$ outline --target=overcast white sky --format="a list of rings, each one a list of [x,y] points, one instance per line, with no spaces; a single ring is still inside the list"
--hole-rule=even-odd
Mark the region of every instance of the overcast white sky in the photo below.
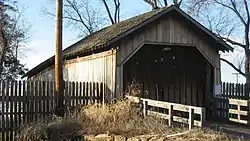
[[[54,40],[55,22],[53,19],[49,19],[43,16],[41,10],[44,6],[48,6],[52,9],[54,9],[53,4],[50,4],[52,0],[22,0],[20,3],[26,7],[25,18],[31,23],[32,27],[31,34],[31,38],[28,44],[28,49],[25,53],[26,57],[22,59],[22,62],[26,64],[29,69],[31,69],[46,59],[50,57],[54,54]],[[121,0],[122,10],[122,18],[126,18],[150,10],[151,8],[140,0]],[[236,76],[232,74],[236,72],[231,67],[226,64],[222,62],[222,81],[231,82],[236,82]],[[77,41],[75,33],[71,29],[64,28],[63,37],[63,48],[67,47]],[[231,60],[235,60],[234,55],[229,55],[225,57]],[[239,78],[239,82],[244,82],[244,77],[240,76]]]

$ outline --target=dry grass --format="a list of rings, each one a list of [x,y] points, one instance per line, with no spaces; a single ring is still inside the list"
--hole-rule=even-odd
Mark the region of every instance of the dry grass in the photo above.
[[[76,110],[75,112],[68,116],[62,120],[68,121],[73,119],[75,123],[77,123],[82,126],[81,134],[102,134],[107,133],[112,134],[123,135],[129,137],[137,135],[148,134],[169,134],[174,132],[178,132],[178,128],[174,128],[177,130],[170,129],[166,124],[165,125],[163,120],[159,119],[151,118],[153,117],[142,118],[141,114],[135,104],[127,100],[121,100],[113,104],[106,105],[104,106],[96,104],[94,105],[89,105],[80,109]]]
[[[167,139],[169,140],[186,141],[232,141],[232,139],[228,136],[225,134],[217,132],[210,130],[202,130],[194,129],[194,130],[187,134],[185,134],[181,136],[177,136],[169,138]]]
[[[56,118],[50,122],[57,123],[63,125],[66,135],[64,136],[69,136],[89,134],[93,135],[102,134],[110,134],[121,135],[129,137],[147,134],[163,134],[167,135],[175,133],[182,132],[187,129],[183,128],[173,128],[166,126],[166,121],[150,117],[143,118],[140,113],[137,105],[127,100],[119,100],[114,104],[102,105],[96,104],[78,108],[73,112],[69,114],[65,117],[61,119]],[[169,138],[172,140],[181,140],[185,139],[192,140],[215,140],[213,141],[222,140],[230,140],[227,136],[219,134],[214,132],[208,131],[202,131],[196,130],[186,135]],[[46,137],[47,130],[48,124],[43,123],[39,124],[35,123],[37,124],[27,126],[21,130],[23,131],[18,138],[20,141],[28,138],[34,140],[39,140]]]

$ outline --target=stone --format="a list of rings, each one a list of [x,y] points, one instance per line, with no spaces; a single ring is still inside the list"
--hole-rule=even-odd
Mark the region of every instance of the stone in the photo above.
[[[119,135],[115,135],[114,137],[114,141],[127,141],[126,137]]]
[[[93,135],[88,135],[84,136],[84,141],[95,141],[95,136]]]
[[[111,137],[107,134],[100,134],[94,137],[96,138],[100,138],[107,137]]]
[[[63,125],[58,123],[51,123],[53,124],[49,124],[46,130],[46,133],[49,139],[49,141],[56,141],[60,140],[61,136],[60,134],[63,129]]]
[[[155,136],[153,135],[141,135],[136,137],[140,138],[141,141],[147,141],[153,137]]]
[[[96,136],[95,137],[95,141],[113,141],[113,137],[108,135],[109,134],[100,134]]]
[[[132,138],[128,138],[127,141],[140,141],[140,139],[136,137],[130,137]]]
[[[164,141],[165,138],[160,136],[155,136],[150,139],[148,140],[151,141]]]

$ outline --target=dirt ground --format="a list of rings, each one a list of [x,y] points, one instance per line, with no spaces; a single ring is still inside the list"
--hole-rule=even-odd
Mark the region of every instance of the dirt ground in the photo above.
[[[229,135],[234,139],[239,140],[237,139],[248,140],[250,141],[250,125],[243,125],[234,123],[222,122],[224,123],[220,122],[209,122],[209,126],[213,129],[215,129],[215,130],[223,132]]]

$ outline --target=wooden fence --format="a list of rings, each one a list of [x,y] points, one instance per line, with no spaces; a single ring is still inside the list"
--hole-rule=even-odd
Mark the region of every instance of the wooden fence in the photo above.
[[[246,84],[234,83],[228,83],[222,82],[221,85],[221,98],[237,99],[242,99],[246,100],[250,99],[250,95],[248,92],[247,94],[246,88],[247,90],[247,86]]]
[[[181,123],[188,124],[189,129],[191,129],[194,127],[192,126],[204,127],[205,125],[205,108],[201,107],[197,107],[184,105],[180,104],[166,102],[153,100],[149,99],[141,98],[137,97],[127,96],[127,98],[133,101],[133,102],[142,104],[142,108],[144,116],[151,115],[166,119],[168,120],[169,126],[172,126],[173,122],[177,122]],[[165,112],[168,114],[166,114],[162,112],[158,112],[149,108],[149,107],[160,108],[161,108],[168,111]],[[180,115],[174,115],[175,111],[179,112],[183,112],[188,113],[188,117],[183,117]],[[199,117],[198,119],[194,119],[196,113]]]
[[[49,116],[54,113],[55,105],[55,99],[54,95],[55,93],[54,86],[54,82],[36,81],[0,81],[0,110],[1,110],[0,114],[1,120],[0,119],[1,141],[13,141],[18,132],[18,128],[22,125],[27,123],[39,121],[44,121],[48,120]],[[104,85],[101,83],[70,82],[65,82],[64,99],[64,104],[70,107],[76,106],[80,104],[83,105],[87,104],[91,102],[101,102],[103,99]]]
[[[250,101],[248,100],[231,99],[219,98],[215,98],[214,101],[215,107],[212,109],[216,109],[214,111],[215,116],[218,120],[222,120],[224,121],[226,120],[236,122],[238,123],[250,125]]]

